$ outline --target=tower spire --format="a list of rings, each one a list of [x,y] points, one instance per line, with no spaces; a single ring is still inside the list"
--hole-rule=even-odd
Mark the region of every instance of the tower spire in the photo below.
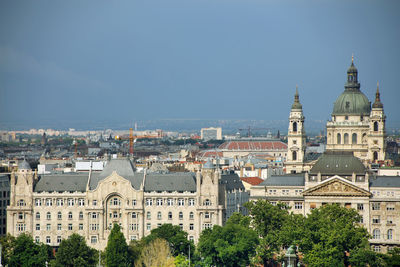
[[[292,109],[302,109],[302,104],[301,106],[299,99],[298,86],[296,83],[296,92],[294,98],[294,102],[292,106]]]
[[[375,108],[383,108],[383,105],[380,99],[379,84],[379,80],[377,83],[377,88],[375,98],[375,102],[374,102],[372,107]]]

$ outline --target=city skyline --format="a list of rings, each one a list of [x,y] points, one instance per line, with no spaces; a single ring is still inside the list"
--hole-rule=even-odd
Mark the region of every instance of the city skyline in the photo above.
[[[287,121],[297,83],[307,121],[325,121],[330,118],[334,100],[343,92],[347,71],[353,52],[363,93],[373,102],[377,82],[380,83],[381,96],[389,127],[398,127],[400,121],[396,114],[399,96],[396,74],[400,68],[399,37],[400,20],[395,11],[400,9],[397,1],[375,2],[371,1],[331,2],[302,1],[298,2],[229,1],[196,1],[190,2],[178,1],[143,3],[137,1],[112,3],[104,1],[92,2],[45,3],[41,1],[16,3],[5,1],[0,4],[0,122],[0,128],[12,128],[15,124],[39,128],[56,122],[67,128],[94,123],[107,125],[112,124],[131,125],[137,121],[165,120],[169,118],[184,119],[205,119]]]

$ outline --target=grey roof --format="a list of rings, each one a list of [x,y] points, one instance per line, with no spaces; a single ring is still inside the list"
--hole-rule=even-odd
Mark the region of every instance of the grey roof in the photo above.
[[[24,159],[23,161],[18,164],[18,169],[20,170],[24,169],[27,170],[31,170],[31,167],[29,163]]]
[[[369,183],[370,187],[400,187],[400,176],[378,176],[374,178],[370,178]]]
[[[305,175],[306,174],[303,173],[299,174],[291,174],[275,176],[272,176],[266,179],[266,180],[259,184],[259,186],[304,186],[305,182]]]
[[[39,179],[34,188],[34,192],[57,192],[72,191],[85,192],[88,179],[88,173],[81,174],[73,173],[74,174],[69,174],[47,175],[40,175]]]
[[[244,190],[245,188],[241,180],[237,174],[222,174],[221,177],[220,183],[226,185],[226,190],[232,190],[236,189],[236,190],[240,189]]]
[[[130,181],[133,187],[137,190],[139,189],[143,179],[143,175],[135,173],[134,167],[132,163],[129,159],[111,159],[106,165],[103,170],[99,173],[92,173],[89,185],[90,190],[95,189],[100,181],[106,178],[111,175],[115,171],[119,175],[124,178]]]
[[[196,178],[194,173],[170,173],[166,174],[150,173],[151,174],[146,174],[146,178],[145,182],[144,191],[148,192],[155,191],[189,191],[196,192]],[[141,173],[141,174],[143,178],[143,173]]]
[[[352,153],[338,152],[326,152],[319,158],[310,171],[311,174],[315,174],[320,173],[324,175],[337,175],[352,174],[353,172],[357,174],[365,174],[366,169],[362,162],[357,158],[352,155]]]

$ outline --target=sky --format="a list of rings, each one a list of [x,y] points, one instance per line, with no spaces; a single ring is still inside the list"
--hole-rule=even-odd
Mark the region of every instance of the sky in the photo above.
[[[334,101],[343,92],[348,68],[353,54],[363,92],[373,103],[378,80],[388,124],[400,125],[400,90],[399,85],[400,63],[400,1],[338,0],[299,1],[237,0],[190,0],[106,1],[96,0],[76,1],[0,1],[0,126],[25,125],[42,127],[50,122],[56,122],[67,127],[74,127],[74,123],[90,125],[94,123],[127,122],[161,119],[220,119],[287,120],[297,84],[306,120],[329,120]]]

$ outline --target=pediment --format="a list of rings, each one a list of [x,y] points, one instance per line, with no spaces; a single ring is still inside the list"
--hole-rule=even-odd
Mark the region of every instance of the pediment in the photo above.
[[[303,192],[303,196],[347,196],[352,197],[356,196],[363,197],[368,197],[372,194],[368,191],[358,187],[346,181],[338,176],[333,177],[316,186],[308,189]]]

